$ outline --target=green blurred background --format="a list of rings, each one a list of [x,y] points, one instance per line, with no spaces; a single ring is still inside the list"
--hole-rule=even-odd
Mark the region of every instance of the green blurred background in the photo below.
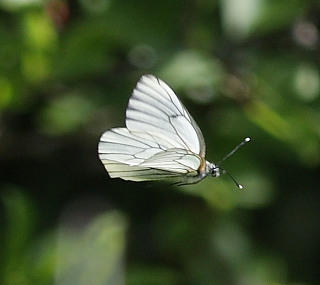
[[[319,190],[320,140],[320,80],[319,76],[320,60],[319,30],[320,2],[308,0],[219,0],[180,1],[52,0],[0,0],[0,143],[1,193],[0,284],[9,285],[31,284],[192,285],[320,284],[320,194]],[[97,156],[97,144],[102,133],[111,127],[124,126],[125,112],[129,96],[140,76],[147,73],[157,75],[173,88],[200,126],[206,140],[208,161],[218,161],[247,136],[253,140],[222,164],[246,188],[240,191],[226,175],[218,179],[208,178],[198,184],[179,187],[129,182],[109,178]]]

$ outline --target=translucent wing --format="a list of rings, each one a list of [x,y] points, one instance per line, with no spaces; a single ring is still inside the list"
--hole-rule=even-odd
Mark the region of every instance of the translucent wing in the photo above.
[[[199,175],[198,170],[204,161],[205,149],[205,145],[201,131],[191,116],[168,85],[159,79],[151,75],[144,75],[137,84],[130,99],[126,113],[126,124],[127,128],[115,128],[108,131],[103,134],[100,141],[98,150],[100,158],[109,174],[112,178],[118,177],[127,180],[137,181],[152,180],[169,180],[180,183],[193,183],[201,179]]]
[[[119,177],[126,180],[138,181],[153,180],[170,180],[176,182],[181,182],[184,180],[183,176],[199,176],[197,171],[200,166],[202,159],[198,156],[188,150],[180,149],[163,149],[159,144],[136,135],[125,128],[115,128],[104,133],[101,138],[99,145],[99,157],[112,178]]]
[[[137,84],[130,99],[126,113],[126,125],[129,131],[144,133],[156,137],[155,141],[161,141],[166,148],[177,148],[186,149],[203,157],[205,156],[205,145],[202,133],[197,124],[169,86],[161,80],[151,75],[144,75]]]

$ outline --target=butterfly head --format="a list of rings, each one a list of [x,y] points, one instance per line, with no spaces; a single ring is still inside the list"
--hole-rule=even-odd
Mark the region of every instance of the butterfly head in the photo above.
[[[209,173],[214,177],[219,177],[221,175],[221,171],[219,166],[213,163],[209,163]]]

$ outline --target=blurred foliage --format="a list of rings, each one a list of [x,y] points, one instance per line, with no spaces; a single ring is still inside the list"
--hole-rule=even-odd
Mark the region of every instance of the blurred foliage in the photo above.
[[[198,1],[32,0],[1,0],[0,5],[0,132],[1,202],[0,283],[5,285],[30,284],[126,284],[130,285],[245,284],[318,284],[320,257],[319,167],[320,163],[320,60],[319,29],[320,5],[317,1],[253,0]],[[125,108],[135,83],[145,73],[151,73],[163,79],[174,89],[198,123],[206,139],[208,161],[218,161],[246,136],[250,136],[253,141],[222,164],[246,188],[239,191],[227,176],[217,179],[208,178],[198,184],[179,187],[127,182],[109,178],[97,156],[97,144],[102,133],[109,128],[124,125]]]

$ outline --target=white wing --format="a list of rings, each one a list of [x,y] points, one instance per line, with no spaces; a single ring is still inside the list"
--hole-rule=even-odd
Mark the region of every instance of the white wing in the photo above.
[[[172,90],[162,81],[151,75],[146,75],[141,78],[136,87],[130,99],[126,114],[126,124],[127,128],[114,128],[104,133],[101,138],[98,149],[100,159],[112,178],[118,177],[127,180],[137,181],[154,180],[169,180],[180,183],[187,181],[187,183],[192,183],[200,179],[198,171],[199,167],[204,163],[205,144],[200,130],[188,112],[178,99]]]
[[[182,176],[198,176],[197,170],[200,166],[202,160],[199,156],[187,150],[181,149],[170,149],[164,150],[155,142],[147,140],[129,132],[127,128],[115,128],[104,133],[101,138],[99,145],[99,157],[107,170],[111,178],[119,177],[126,180],[138,181],[153,180],[169,180],[177,182],[183,181]]]
[[[203,157],[205,156],[205,145],[203,136],[197,124],[169,86],[161,80],[151,75],[144,75],[137,84],[130,99],[126,113],[126,127],[132,132],[139,132],[148,134],[156,137],[155,140],[160,141],[168,148],[178,148],[187,149]]]

